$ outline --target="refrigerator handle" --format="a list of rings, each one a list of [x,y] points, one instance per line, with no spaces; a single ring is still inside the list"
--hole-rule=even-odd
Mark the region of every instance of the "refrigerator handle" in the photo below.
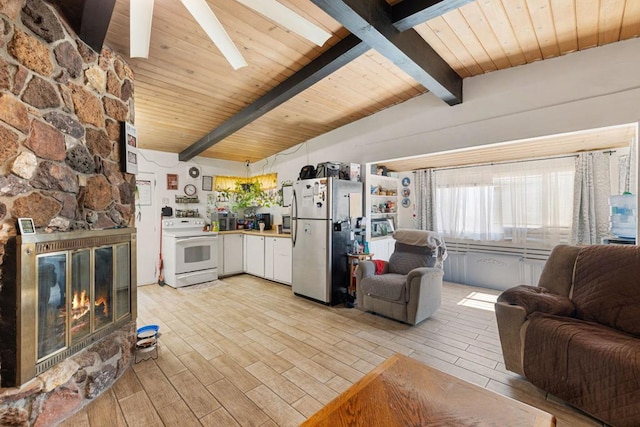
[[[292,196],[292,225],[291,229],[292,235],[292,247],[295,247],[297,235],[297,194],[294,188]]]

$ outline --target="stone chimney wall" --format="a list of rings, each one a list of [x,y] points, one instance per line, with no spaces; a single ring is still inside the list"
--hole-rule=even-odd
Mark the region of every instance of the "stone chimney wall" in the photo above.
[[[135,177],[120,172],[119,156],[120,122],[133,122],[133,72],[120,56],[107,49],[97,54],[81,41],[58,15],[54,8],[41,0],[8,0],[0,3],[0,114],[0,244],[15,233],[16,217],[32,217],[39,232],[98,229],[133,225]]]
[[[98,54],[81,41],[52,6],[41,0],[1,0],[0,5],[0,343],[15,342],[16,327],[15,270],[15,240],[18,217],[32,217],[39,234],[79,230],[91,230],[134,225],[135,176],[120,172],[120,146],[121,122],[134,123],[133,72],[121,56],[106,47]],[[0,345],[0,368],[4,369],[12,361],[4,345]]]

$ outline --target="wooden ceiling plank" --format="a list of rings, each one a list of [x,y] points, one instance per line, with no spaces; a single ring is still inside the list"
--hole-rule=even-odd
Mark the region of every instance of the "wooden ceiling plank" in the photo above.
[[[599,21],[600,14],[599,11],[600,0],[576,0],[576,16],[578,39],[578,46],[580,50],[596,46],[598,45]]]
[[[485,16],[482,10],[476,2],[473,2],[459,9],[483,47],[488,56],[498,69],[504,69],[509,68],[514,65],[510,61],[509,57],[505,53],[500,42],[496,37]]]
[[[131,65],[136,69],[150,69],[153,73],[160,72],[174,80],[174,85],[192,85],[197,83],[212,93],[219,93],[222,97],[226,90],[225,97],[230,97],[230,91],[234,89],[238,96],[250,96],[246,99],[246,103],[260,95],[252,93],[259,89],[254,86],[247,85],[248,78],[239,79],[230,72],[228,63],[217,64],[213,57],[208,54],[202,56],[202,51],[198,52],[197,47],[191,47],[183,50],[183,43],[176,41],[174,48],[164,49],[162,44],[152,44],[150,48],[150,55],[154,60],[134,59],[130,60]],[[272,72],[259,74],[259,78],[263,79],[265,74],[270,74],[271,80],[286,79],[287,75]],[[274,70],[273,63],[263,57],[261,60],[262,66],[266,69]],[[215,82],[210,81],[212,72],[220,76],[220,80]],[[243,69],[236,72],[250,78],[249,72]],[[174,74],[178,74],[183,78],[176,79]],[[292,74],[293,70],[286,73]],[[155,64],[156,68],[152,68]]]
[[[455,33],[474,61],[481,69],[485,73],[497,70],[497,67],[487,53],[484,47],[477,37],[471,26],[459,9],[443,16],[442,19],[448,24],[451,29],[455,28]]]
[[[455,105],[462,102],[462,80],[446,62],[412,29],[400,33],[391,23],[390,6],[383,0],[311,0],[315,4],[344,25],[347,29],[360,38],[372,48],[385,56],[423,85],[430,91],[450,105]]]
[[[578,49],[578,42],[576,16],[575,1],[559,0],[551,0],[551,7],[559,51],[561,55],[577,51]]]
[[[399,82],[394,82],[393,76],[408,86],[414,87],[416,90],[416,94],[425,93],[426,89],[407,74],[386,58],[374,50],[370,50],[363,55],[372,63],[369,66],[374,69],[377,65],[390,75],[383,79],[385,82],[389,82],[391,84],[402,84]]]
[[[281,84],[277,86],[268,93],[253,103],[193,144],[187,149],[182,151],[179,155],[180,160],[187,161],[244,126],[322,79],[359,56],[370,48],[355,36],[349,36],[336,45]]]
[[[522,65],[529,61],[527,54],[532,49],[521,42],[516,31],[516,26],[521,32],[521,25],[513,21],[513,18],[504,4],[511,6],[521,0],[507,0],[503,1],[497,0],[486,0],[478,2],[478,5],[482,11],[494,33],[497,40],[499,40],[502,47],[511,64],[515,66]],[[529,21],[528,26],[532,27]],[[522,16],[522,12],[518,13]]]
[[[461,78],[464,78],[472,76],[471,72],[465,68],[463,64],[446,44],[440,38],[438,34],[431,29],[427,23],[415,27],[415,31],[452,67]]]
[[[163,70],[156,70],[156,73],[151,72],[145,75],[144,78],[140,78],[140,84],[136,86],[136,91],[145,89],[149,90],[164,91],[168,98],[173,91],[173,98],[187,98],[183,101],[188,102],[189,97],[194,93],[194,99],[199,99],[208,100],[209,103],[219,103],[224,104],[237,110],[248,104],[250,100],[238,96],[238,99],[230,99],[234,92],[224,92],[222,95],[215,92],[212,93],[210,87],[196,86],[189,85],[185,86],[174,85],[171,74],[165,76]]]
[[[550,5],[549,0],[527,0],[527,2],[530,18],[533,25],[537,40],[544,59],[560,56],[553,18]]]
[[[620,34],[624,12],[624,2],[617,0],[601,0],[600,7],[599,33],[598,44],[600,46],[618,41],[620,40]]]
[[[250,91],[243,92],[242,88],[225,79],[218,81],[204,80],[204,75],[201,76],[189,73],[188,69],[172,67],[170,63],[165,63],[161,61],[145,62],[147,61],[141,61],[134,64],[134,68],[137,77],[146,77],[153,76],[159,81],[164,81],[165,84],[175,89],[177,96],[181,96],[183,90],[198,92],[219,100],[222,102],[229,102],[236,105],[246,105],[252,100]],[[226,87],[223,85],[228,82],[230,84]]]
[[[627,0],[626,2],[622,24],[622,27],[620,36],[621,40],[625,40],[631,38],[640,36],[640,3],[636,0]]]
[[[523,52],[527,63],[535,62],[544,58],[537,36],[536,31],[530,16],[527,0],[500,0],[511,24],[517,41]]]
[[[361,84],[356,88],[352,88],[362,93],[362,97],[377,103],[381,103],[380,107],[383,108],[390,102],[395,103],[407,100],[397,90],[404,85],[390,79],[385,79],[381,73],[374,74],[374,70],[381,69],[385,69],[381,66],[376,67],[371,60],[367,60],[365,66],[357,66],[353,64],[349,67],[345,67],[340,71],[346,81],[357,81]]]
[[[393,25],[397,30],[402,32],[440,16],[444,15],[465,5],[474,0],[405,0],[391,6],[391,13]]]
[[[442,16],[431,20],[426,24],[449,48],[455,55],[457,59],[469,73],[471,75],[476,75],[483,74],[484,70],[482,68],[476,61],[467,48],[467,46],[461,41],[456,33],[444,19]]]
[[[503,143],[487,145],[464,150],[457,150],[446,152],[433,153],[425,155],[391,161],[383,163],[391,170],[398,172],[431,168],[458,166],[549,157],[563,155],[571,155],[583,151],[601,150],[628,147],[635,134],[634,125],[625,125],[568,134],[562,134],[530,139],[511,143]]]

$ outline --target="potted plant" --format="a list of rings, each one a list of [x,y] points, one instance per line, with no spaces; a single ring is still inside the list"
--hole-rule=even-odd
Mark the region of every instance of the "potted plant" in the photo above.
[[[238,181],[235,186],[234,196],[234,208],[238,209],[242,209],[250,216],[255,213],[259,207],[271,207],[275,202],[275,197],[262,189],[260,184],[258,181],[245,183]]]

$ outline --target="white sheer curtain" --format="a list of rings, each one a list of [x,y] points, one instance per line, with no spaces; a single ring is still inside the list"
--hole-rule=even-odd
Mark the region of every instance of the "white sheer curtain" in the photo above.
[[[602,243],[602,238],[609,234],[609,209],[608,200],[611,190],[610,180],[609,155],[599,152],[592,153],[581,153],[575,161],[576,174],[575,181],[573,223],[571,240],[572,244],[595,244]]]
[[[477,240],[506,240],[519,244],[535,241],[550,245],[568,241],[570,231],[573,199],[574,157],[561,158],[439,170],[434,171],[436,218],[437,230],[445,236]]]

